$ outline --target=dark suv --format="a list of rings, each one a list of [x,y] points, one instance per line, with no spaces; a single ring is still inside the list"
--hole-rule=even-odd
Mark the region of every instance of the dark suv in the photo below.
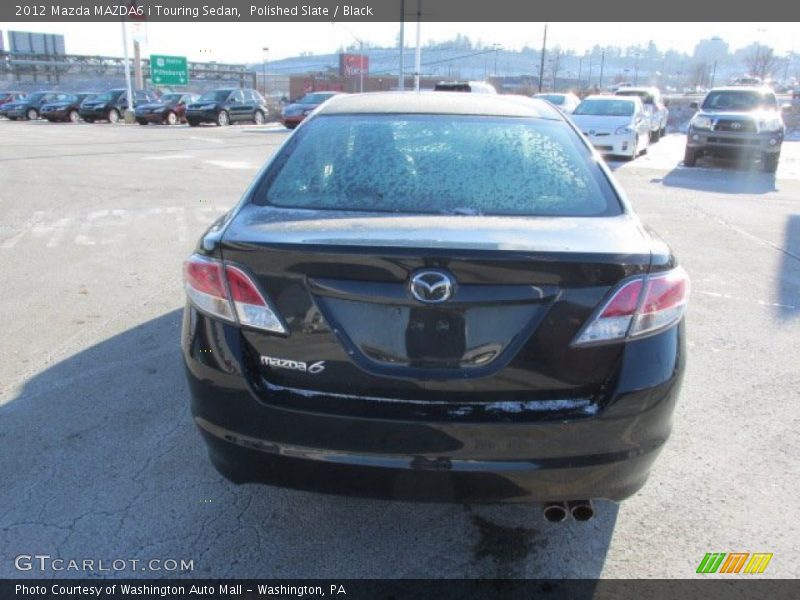
[[[79,113],[81,118],[89,123],[99,120],[105,120],[116,124],[127,108],[127,94],[125,89],[113,89],[101,94],[91,97],[81,102]],[[134,107],[140,104],[156,102],[158,98],[154,91],[146,90],[134,91]]]
[[[186,107],[197,100],[199,95],[177,92],[163,94],[160,99],[154,103],[141,104],[136,107],[135,116],[137,122],[141,125],[146,125],[150,123],[161,123],[171,125],[175,125],[185,121],[185,117]]]
[[[693,167],[700,156],[742,156],[760,158],[763,171],[774,173],[777,169],[785,127],[775,93],[770,88],[737,86],[712,89],[705,97],[701,105],[693,101],[691,107],[699,110],[690,121],[683,165]]]
[[[214,123],[220,126],[225,126],[238,121],[251,121],[257,124],[263,124],[269,114],[265,99],[254,89],[223,88],[206,92],[199,97],[197,101],[187,106],[186,119],[190,126],[196,126],[204,122]]]

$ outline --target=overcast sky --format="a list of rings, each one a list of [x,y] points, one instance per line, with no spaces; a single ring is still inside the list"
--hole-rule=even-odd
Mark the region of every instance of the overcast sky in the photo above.
[[[264,59],[263,47],[270,47],[269,60],[295,56],[302,52],[329,53],[352,43],[354,35],[376,45],[394,45],[399,27],[398,23],[336,23],[194,23],[150,23],[146,24],[147,44],[143,52],[186,56],[191,60],[215,60],[219,62],[260,62]],[[556,45],[580,51],[590,48],[595,44],[624,46],[654,41],[660,48],[691,52],[699,39],[721,36],[734,50],[756,41],[771,45],[781,56],[790,51],[800,52],[800,35],[797,23],[550,23],[548,31],[548,46]],[[447,40],[460,33],[487,45],[497,43],[508,49],[518,49],[526,45],[540,47],[543,23],[422,23],[422,42]],[[0,23],[0,29],[64,34],[67,53],[118,56],[122,55],[121,26],[117,23]],[[415,23],[406,23],[406,44],[411,48],[415,42]]]

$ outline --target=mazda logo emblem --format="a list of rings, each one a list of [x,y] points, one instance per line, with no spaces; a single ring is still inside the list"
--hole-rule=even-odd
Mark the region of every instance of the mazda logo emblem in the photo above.
[[[455,281],[450,275],[442,271],[425,270],[418,272],[411,277],[409,284],[410,293],[417,300],[424,303],[439,303],[447,301],[452,297],[455,286]]]

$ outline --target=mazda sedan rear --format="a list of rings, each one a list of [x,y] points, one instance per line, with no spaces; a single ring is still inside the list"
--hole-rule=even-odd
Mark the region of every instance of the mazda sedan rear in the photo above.
[[[689,279],[663,241],[640,223],[602,160],[560,112],[542,100],[442,92],[424,94],[385,93],[335,96],[299,127],[261,171],[236,207],[210,227],[185,265],[186,306],[181,339],[195,419],[217,469],[233,482],[260,482],[329,492],[417,500],[470,502],[537,501],[587,509],[573,512],[576,519],[590,515],[591,499],[623,500],[642,487],[668,435],[684,369],[684,316]]]

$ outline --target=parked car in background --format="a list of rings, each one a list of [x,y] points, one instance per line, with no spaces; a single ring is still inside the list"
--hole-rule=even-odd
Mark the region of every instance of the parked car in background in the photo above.
[[[82,92],[74,94],[63,93],[59,94],[41,107],[41,117],[53,122],[58,121],[77,123],[80,119],[79,112],[81,103],[86,99],[96,95],[96,92]]]
[[[23,99],[27,95],[23,92],[7,91],[2,91],[0,94],[0,117],[5,117],[4,109],[4,105],[10,103],[18,101]]]
[[[79,114],[82,119],[89,123],[102,120],[117,124],[128,108],[127,93],[125,89],[113,89],[86,99],[80,105]],[[158,101],[158,96],[153,90],[138,90],[133,92],[133,102],[134,106],[145,103],[152,103]]]
[[[688,277],[667,245],[639,221],[611,173],[562,113],[544,101],[477,94],[383,92],[338,96],[321,106],[282,146],[233,210],[213,223],[184,265],[185,305],[181,343],[194,423],[205,440],[214,466],[233,483],[255,482],[356,495],[453,502],[546,502],[545,519],[591,519],[593,499],[624,500],[642,487],[670,432],[686,361],[683,317],[689,293]]]
[[[616,91],[614,95],[621,96],[636,96],[640,98],[642,102],[650,124],[650,141],[654,143],[659,141],[660,137],[666,134],[666,130],[669,112],[662,98],[660,91],[655,87],[628,87]]]
[[[196,126],[202,123],[213,123],[219,126],[225,126],[236,122],[251,121],[257,124],[263,124],[269,115],[265,100],[258,91],[248,88],[222,88],[203,93],[197,100],[189,104],[186,109],[185,118],[190,126]]]
[[[492,94],[497,94],[496,88],[490,83],[483,81],[449,82],[438,82],[434,87],[434,91],[449,91],[475,93]]]
[[[23,98],[7,103],[3,107],[4,113],[6,117],[12,120],[35,120],[40,118],[40,112],[42,105],[48,103],[58,95],[58,92],[40,91],[28,95]]]
[[[298,100],[285,106],[281,112],[281,121],[286,128],[293,129],[298,125],[315,109],[324,102],[342,92],[332,91],[319,91],[306,94]]]
[[[689,123],[684,159],[684,166],[694,167],[697,159],[703,156],[731,157],[735,156],[761,159],[762,170],[773,173],[777,170],[785,131],[781,108],[773,91],[767,87],[730,86],[712,89],[700,104],[693,102],[690,107],[698,110]]]
[[[571,114],[580,103],[580,98],[572,93],[540,93],[533,96],[549,102],[566,114]]]
[[[584,99],[572,113],[571,119],[601,154],[620,156],[632,159],[647,151],[650,140],[650,121],[638,95],[624,96],[593,95]]]
[[[152,123],[174,125],[185,122],[186,107],[190,104],[196,102],[199,97],[198,94],[173,92],[163,94],[156,102],[140,104],[136,107],[135,114],[136,121],[141,125],[146,125]]]

